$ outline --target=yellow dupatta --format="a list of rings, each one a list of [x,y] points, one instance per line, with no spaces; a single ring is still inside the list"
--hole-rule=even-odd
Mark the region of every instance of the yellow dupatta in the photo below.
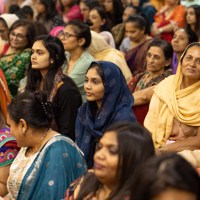
[[[172,75],[164,80],[159,84],[158,84],[154,90],[154,94],[150,103],[149,111],[146,117],[144,122],[144,126],[152,133],[152,137],[156,148],[165,144],[170,135],[171,135],[174,117],[180,122],[187,125],[194,126],[200,126],[200,80],[194,84],[184,89],[180,89],[183,77],[181,67],[180,61],[179,63],[176,75]],[[190,45],[189,45],[184,52],[181,58],[182,59]]]

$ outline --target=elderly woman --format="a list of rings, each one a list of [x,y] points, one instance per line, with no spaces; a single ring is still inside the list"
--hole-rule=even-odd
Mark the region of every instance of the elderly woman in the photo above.
[[[161,151],[172,151],[179,152],[185,150],[195,150],[200,149],[200,113],[199,108],[200,104],[199,100],[200,88],[200,43],[195,42],[190,44],[186,49],[183,54],[180,60],[176,75],[172,75],[161,82],[154,90],[154,94],[151,100],[150,105],[149,111],[145,119],[144,124],[147,129],[152,133],[152,137],[154,142],[155,148]]]

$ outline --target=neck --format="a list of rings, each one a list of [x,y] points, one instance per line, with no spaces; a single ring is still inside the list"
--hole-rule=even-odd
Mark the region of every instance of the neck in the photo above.
[[[152,79],[153,78],[154,78],[164,73],[164,69],[159,71],[153,72],[152,71],[150,75]]]
[[[181,89],[184,89],[196,83],[198,81],[194,79],[190,79],[183,77],[182,84],[181,85]]]
[[[195,25],[194,24],[190,24],[192,25],[190,26],[191,30],[195,32]]]
[[[103,185],[99,188],[98,193],[97,197],[98,199],[99,200],[107,200],[109,195],[110,195],[113,189],[114,188],[107,185]]]
[[[70,60],[73,61],[73,62],[78,60],[84,51],[82,48],[78,48],[74,50],[68,53],[70,53]]]
[[[102,100],[100,101],[96,101],[97,106],[98,108],[98,112],[100,109],[102,104]]]
[[[176,56],[178,61],[179,61],[181,56],[183,52],[176,52]]]

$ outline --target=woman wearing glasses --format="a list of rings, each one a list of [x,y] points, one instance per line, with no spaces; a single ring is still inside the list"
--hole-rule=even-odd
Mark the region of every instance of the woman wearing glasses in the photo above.
[[[5,75],[11,95],[14,96],[17,94],[19,83],[20,81],[24,76],[30,60],[31,49],[30,48],[35,35],[34,32],[34,27],[28,21],[20,19],[21,20],[18,20],[13,24],[9,30],[9,46],[0,59],[0,67],[3,71]],[[1,56],[1,51],[0,54]]]
[[[70,21],[64,29],[58,36],[61,40],[64,46],[66,54],[67,60],[67,61],[63,66],[63,72],[74,80],[80,91],[83,101],[87,100],[86,99],[84,88],[85,75],[87,70],[91,63],[94,59],[90,53],[87,50],[91,42],[91,35],[89,26],[78,20],[73,20],[75,21]]]

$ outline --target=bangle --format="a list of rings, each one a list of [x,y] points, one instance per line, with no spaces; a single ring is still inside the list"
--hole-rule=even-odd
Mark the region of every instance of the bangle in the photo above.
[[[160,34],[163,32],[163,28],[159,28],[158,30]]]
[[[164,151],[164,147],[163,146],[159,146],[158,149],[160,153],[163,153]]]

